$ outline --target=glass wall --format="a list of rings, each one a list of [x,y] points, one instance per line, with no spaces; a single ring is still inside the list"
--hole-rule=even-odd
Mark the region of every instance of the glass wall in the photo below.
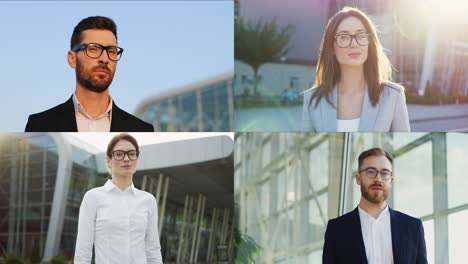
[[[58,163],[57,149],[53,140],[49,135],[43,135],[24,137],[19,137],[9,134],[0,134],[0,240],[1,252],[6,252],[24,257],[29,256],[34,242],[39,243],[40,249],[44,248],[48,230],[57,171]]]
[[[263,263],[321,263],[324,234],[328,220],[353,210],[357,205],[361,196],[359,188],[355,181],[358,163],[358,155],[363,151],[372,147],[381,147],[394,156],[394,182],[388,201],[392,208],[421,219],[424,224],[429,263],[463,263],[463,247],[468,241],[468,234],[464,225],[468,220],[468,180],[463,172],[468,169],[468,134],[450,133],[333,133],[326,134],[301,133],[236,133],[235,178],[235,200],[239,207],[238,226],[242,233],[251,237],[262,247],[262,254],[256,259]]]
[[[225,79],[220,81],[212,83],[206,86],[194,88],[193,89],[168,96],[159,98],[144,106],[139,112],[141,112],[141,117],[144,121],[154,124],[157,131],[178,131],[185,132],[208,131],[233,131],[233,118],[232,93],[232,79]]]

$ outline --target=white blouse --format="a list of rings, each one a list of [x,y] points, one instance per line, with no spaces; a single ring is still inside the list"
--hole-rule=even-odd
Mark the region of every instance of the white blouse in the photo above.
[[[144,264],[163,264],[158,231],[158,224],[157,205],[155,197],[149,193],[136,189],[133,184],[123,191],[113,184],[109,179],[104,186],[91,189],[86,193],[80,206],[77,239],[74,260],[74,264],[91,264],[93,244],[94,246],[96,263],[103,264],[125,263]]]
[[[344,120],[338,119],[337,122],[337,132],[357,132],[359,129],[360,118],[355,118],[357,119]]]

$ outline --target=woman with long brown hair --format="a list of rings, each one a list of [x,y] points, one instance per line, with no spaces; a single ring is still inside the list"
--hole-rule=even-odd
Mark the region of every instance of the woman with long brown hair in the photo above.
[[[392,67],[382,48],[377,36],[376,29],[366,14],[356,8],[345,7],[331,18],[328,23],[322,39],[320,55],[316,71],[316,78],[314,87],[304,92],[302,126],[304,131],[330,132],[376,131],[382,132],[391,131],[410,131],[409,119],[405,99],[404,88],[397,84],[390,82]]]

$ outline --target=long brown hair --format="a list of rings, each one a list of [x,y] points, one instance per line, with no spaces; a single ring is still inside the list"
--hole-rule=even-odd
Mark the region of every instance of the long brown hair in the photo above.
[[[375,27],[366,14],[356,8],[349,7],[345,7],[338,12],[329,20],[322,38],[319,58],[316,70],[315,86],[308,90],[317,89],[311,98],[309,104],[309,108],[315,98],[315,108],[323,97],[329,103],[335,107],[331,101],[331,97],[332,89],[340,79],[341,75],[340,66],[334,53],[334,41],[337,29],[342,20],[351,16],[358,18],[364,26],[369,35],[368,56],[364,64],[364,74],[368,89],[368,92],[371,103],[374,107],[378,103],[383,87],[384,82],[391,80],[392,67],[389,60],[385,54],[381,45],[378,39]]]

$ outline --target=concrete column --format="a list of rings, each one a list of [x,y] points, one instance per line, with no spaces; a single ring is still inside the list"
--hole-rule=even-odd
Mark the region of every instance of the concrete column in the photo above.
[[[69,189],[72,167],[72,147],[64,138],[60,133],[50,133],[50,135],[54,141],[57,147],[58,157],[58,164],[54,195],[53,196],[51,212],[45,247],[42,261],[48,261],[54,256],[58,254],[62,232]]]
[[[432,144],[433,187],[434,192],[433,196],[434,210],[434,226],[435,230],[434,235],[435,263],[450,263],[448,253],[449,249],[448,228],[448,216],[446,212],[448,208],[447,173],[447,156],[446,133],[433,133],[432,136],[433,139]]]
[[[165,177],[164,185],[164,189],[162,199],[162,204],[160,209],[159,222],[159,228],[158,226],[159,236],[161,237],[163,225],[164,223],[165,213],[167,197],[169,182],[169,178],[167,177]]]
[[[198,131],[203,131],[203,111],[202,100],[201,91],[202,90],[198,89],[196,91],[196,95],[197,113],[197,117]]]

